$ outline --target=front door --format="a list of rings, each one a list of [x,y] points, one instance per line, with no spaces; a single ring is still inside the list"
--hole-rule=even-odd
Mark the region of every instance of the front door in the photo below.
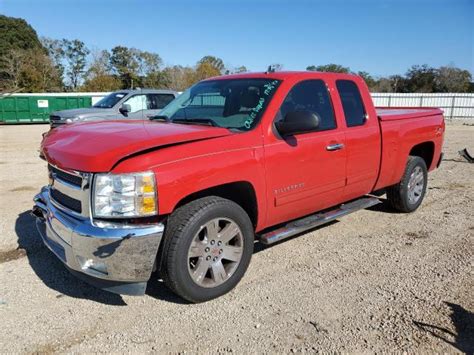
[[[281,137],[274,142],[265,145],[265,154],[268,204],[267,225],[274,225],[288,220],[297,218],[340,203],[344,189],[346,176],[346,162],[345,135],[343,130],[337,127],[336,119],[331,100],[326,84],[323,80],[305,80],[295,84],[284,100],[275,119],[277,121],[283,119],[289,112],[298,111],[309,111],[316,114],[320,120],[320,124],[317,130],[287,137]]]
[[[127,99],[124,103],[130,105],[130,112],[128,112],[126,118],[133,119],[146,119],[145,115],[147,107],[147,99],[145,94],[136,94],[138,95],[134,95]]]

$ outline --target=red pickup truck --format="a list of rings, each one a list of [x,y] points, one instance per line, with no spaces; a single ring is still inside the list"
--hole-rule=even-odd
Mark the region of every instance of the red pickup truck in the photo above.
[[[225,294],[239,282],[248,267],[256,239],[264,244],[274,243],[355,211],[380,203],[379,196],[386,192],[388,201],[395,210],[409,212],[416,210],[422,202],[427,186],[427,173],[440,165],[445,124],[441,110],[424,108],[374,108],[367,86],[361,78],[353,75],[311,72],[269,72],[232,75],[209,79],[192,86],[149,121],[116,121],[79,123],[50,131],[42,141],[41,154],[48,163],[50,182],[35,198],[33,213],[37,217],[37,225],[44,242],[75,275],[105,290],[125,294],[143,294],[152,275],[159,277],[177,294],[191,302],[202,302]]]

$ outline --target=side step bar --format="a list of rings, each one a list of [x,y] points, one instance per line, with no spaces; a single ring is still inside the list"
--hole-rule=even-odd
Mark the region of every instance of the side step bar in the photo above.
[[[364,197],[345,204],[343,204],[332,210],[322,213],[317,213],[291,222],[280,228],[265,233],[258,236],[260,242],[266,245],[272,244],[295,235],[329,222],[338,218],[349,214],[375,205],[382,202],[376,197]]]

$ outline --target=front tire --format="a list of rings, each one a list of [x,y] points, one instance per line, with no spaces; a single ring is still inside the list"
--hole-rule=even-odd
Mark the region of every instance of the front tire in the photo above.
[[[225,294],[234,288],[241,279],[248,267],[253,252],[254,232],[253,226],[247,213],[237,204],[229,200],[218,197],[212,196],[199,199],[180,207],[170,215],[165,232],[162,259],[162,275],[165,283],[171,290],[183,298],[194,303],[207,301]]]
[[[390,204],[395,210],[406,213],[415,211],[420,205],[425,195],[428,179],[427,169],[425,161],[421,158],[417,156],[409,156],[405,170],[401,180],[399,183],[387,189],[387,197]]]

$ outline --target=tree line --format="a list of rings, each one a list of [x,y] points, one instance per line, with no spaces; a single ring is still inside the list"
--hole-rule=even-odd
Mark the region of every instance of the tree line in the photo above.
[[[224,74],[246,72],[247,68],[243,66],[227,68],[221,58],[209,55],[202,58],[193,66],[184,66],[178,65],[164,66],[163,61],[159,54],[123,46],[116,46],[110,50],[89,49],[80,39],[63,39],[39,38],[33,28],[24,20],[0,15],[0,90],[11,92],[19,91],[28,92],[81,91],[112,91],[121,89],[138,87],[147,88],[167,88],[180,91],[203,79]],[[471,72],[451,66],[435,68],[425,65],[414,65],[403,75],[394,75],[386,77],[375,77],[364,71],[355,72],[364,78],[372,92],[474,92]],[[336,64],[309,65],[305,70],[329,72],[352,73],[351,68]],[[274,64],[270,66],[275,70],[282,70],[283,64]]]
[[[414,65],[410,67],[404,75],[393,75],[386,77],[375,78],[365,71],[353,72],[350,68],[335,64],[330,64],[316,66],[312,65],[307,67],[306,70],[313,71],[333,72],[344,73],[353,73],[362,77],[366,82],[372,92],[414,93],[458,92],[456,93],[474,92],[474,83],[472,83],[472,77],[470,71],[451,66],[442,66],[438,68],[434,68],[427,65]]]

